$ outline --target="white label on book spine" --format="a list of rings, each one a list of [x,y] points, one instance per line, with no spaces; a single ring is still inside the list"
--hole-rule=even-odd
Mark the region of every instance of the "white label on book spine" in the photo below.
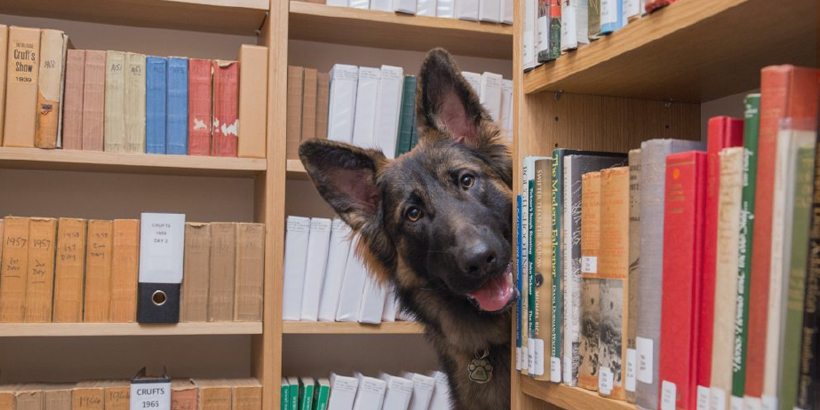
[[[139,264],[139,282],[147,283],[181,284],[183,268],[185,214],[171,214],[141,213],[140,257]]]
[[[130,386],[130,409],[136,409],[165,410],[171,410],[171,385],[169,380],[168,382],[146,383],[132,383]]]
[[[597,273],[597,257],[583,256],[582,259],[582,263],[581,272],[584,273],[594,274]]]
[[[637,353],[638,357],[637,364],[637,380],[643,383],[649,384],[653,384],[653,340],[641,337],[637,337],[636,340]]]
[[[527,367],[529,374],[534,374],[535,368],[535,339],[531,339],[528,345],[528,355],[527,360],[528,358]]]
[[[539,16],[537,20],[536,30],[537,34],[537,41],[536,45],[538,52],[545,51],[549,50],[549,21],[548,17],[544,16]]]
[[[551,363],[550,368],[551,372],[550,377],[550,381],[556,383],[561,383],[561,358],[555,357],[551,357]]]
[[[744,401],[742,397],[733,396],[730,398],[730,402],[731,410],[744,410]]]
[[[544,375],[544,353],[544,341],[541,339],[532,339],[535,341],[534,346],[534,354],[533,356],[534,364],[533,375],[540,376]]]
[[[521,347],[516,347],[516,370],[520,371],[521,369]]]
[[[606,396],[610,396],[613,386],[613,373],[609,367],[599,367],[599,391],[602,395]]]
[[[712,410],[726,410],[726,393],[723,389],[716,387],[712,387],[710,391],[709,406],[708,408]],[[698,400],[700,403],[700,389],[698,392]],[[698,385],[698,389],[702,388]]]
[[[640,4],[639,0],[624,0],[623,10],[625,18],[629,18],[635,16],[640,16]]]
[[[710,387],[700,386],[700,384],[697,388],[697,395],[696,410],[709,410],[711,403]]]
[[[332,387],[332,391],[335,392],[339,391],[340,392],[356,393],[358,386],[358,382],[356,379],[347,377],[337,377]]]
[[[635,349],[627,349],[626,362],[625,389],[628,392],[636,392],[636,368],[637,354]]]
[[[673,383],[665,380],[662,382],[661,395],[661,403],[660,410],[676,410],[676,385]]]
[[[601,0],[600,9],[600,15],[601,25],[609,24],[613,24],[617,23],[618,19],[617,5],[619,0]]]
[[[572,360],[571,355],[568,354],[564,356],[564,367],[563,382],[572,388],[574,385],[572,382]],[[550,380],[553,381],[555,380]]]
[[[762,409],[765,410],[777,410],[779,409],[778,405],[778,401],[777,397],[769,395],[763,395],[762,398]]]
[[[758,398],[746,396],[744,399],[744,406],[746,410],[762,410],[762,403],[760,399],[761,398]]]

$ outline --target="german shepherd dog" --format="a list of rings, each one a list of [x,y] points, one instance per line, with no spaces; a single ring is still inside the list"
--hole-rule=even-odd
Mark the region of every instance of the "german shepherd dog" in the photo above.
[[[402,306],[424,326],[427,338],[434,346],[449,380],[454,410],[504,410],[510,408],[510,373],[511,305],[517,296],[512,280],[511,261],[512,218],[511,159],[508,148],[498,140],[499,131],[448,53],[440,48],[429,52],[422,66],[417,87],[416,114],[420,142],[412,151],[390,161],[381,152],[326,140],[307,140],[300,145],[299,154],[311,179],[321,195],[360,238],[358,251],[371,272],[383,281],[393,283]]]

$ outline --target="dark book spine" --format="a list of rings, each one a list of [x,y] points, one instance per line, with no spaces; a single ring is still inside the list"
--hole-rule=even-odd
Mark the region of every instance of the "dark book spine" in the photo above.
[[[552,224],[552,270],[554,277],[552,285],[553,289],[552,298],[553,309],[551,335],[552,339],[550,355],[551,359],[557,369],[551,372],[559,376],[563,373],[560,371],[562,352],[562,320],[563,306],[562,299],[563,295],[561,283],[562,271],[561,263],[562,259],[561,246],[562,241],[561,234],[562,230],[563,194],[563,152],[556,149],[553,153],[552,166],[552,213],[553,217]]]

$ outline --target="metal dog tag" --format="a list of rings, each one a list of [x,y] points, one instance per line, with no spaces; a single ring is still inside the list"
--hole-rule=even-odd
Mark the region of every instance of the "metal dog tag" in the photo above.
[[[487,349],[481,354],[476,353],[475,357],[468,366],[469,378],[472,382],[479,384],[485,384],[491,381],[493,373],[493,367],[486,358],[489,356],[489,350]]]

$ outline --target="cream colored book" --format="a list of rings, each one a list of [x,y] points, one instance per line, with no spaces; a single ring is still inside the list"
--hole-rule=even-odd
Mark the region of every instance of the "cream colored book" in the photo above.
[[[43,385],[39,384],[23,384],[17,386],[15,396],[16,400],[16,410],[44,410],[44,402]]]
[[[208,306],[208,322],[225,321],[232,321],[234,317],[233,312],[234,304],[235,282],[236,250],[236,223],[210,223],[211,233],[210,264],[209,297]]]
[[[111,292],[111,300],[109,310],[109,321],[114,323],[121,322],[134,322],[136,318],[138,269],[139,263],[140,221],[135,219],[118,219],[113,221]]]
[[[8,50],[8,37],[9,33],[8,26],[0,24],[0,146],[3,146],[4,125],[6,94],[6,77]]]
[[[72,392],[75,384],[49,384],[44,386],[43,391],[44,399],[43,397],[44,408],[47,410],[72,410]],[[4,408],[1,404],[0,404],[0,408]]]
[[[34,147],[35,135],[37,93],[37,87],[39,71],[40,29],[26,28],[12,26],[9,31],[6,83],[6,98],[3,146],[10,147]]]
[[[186,223],[185,233],[184,271],[181,290],[180,313],[180,321],[185,322],[206,322],[208,318],[208,294],[210,273],[210,252],[211,240],[210,225],[205,223],[191,223]]]
[[[144,54],[132,53],[126,53],[125,58],[125,122],[124,151],[134,153],[145,153],[146,135],[146,78],[145,74],[146,68],[146,58]]]
[[[249,45],[241,45],[239,53],[239,108],[238,157],[265,158],[266,154],[267,106],[268,47]]]
[[[262,387],[258,380],[251,378],[245,378],[241,379],[235,379],[231,380],[232,388],[232,410],[260,410],[262,407]]]
[[[124,118],[125,114],[125,53],[118,51],[106,51],[105,80],[105,95],[104,102],[105,106],[104,125],[104,150],[108,152],[124,152],[125,122]]]
[[[35,147],[53,149],[59,147],[58,132],[62,109],[62,89],[66,46],[69,38],[64,32],[57,30],[43,29],[41,33],[40,50],[40,62],[37,101],[37,116],[35,136]]]
[[[237,223],[236,254],[234,309],[234,321],[262,321],[263,297],[264,265],[265,233],[265,225],[254,223]]]
[[[72,393],[72,410],[105,410],[105,389],[103,383],[96,381],[85,381],[77,384]]]
[[[112,380],[99,383],[104,388],[105,406],[105,410],[130,410],[130,380]]]
[[[27,276],[26,294],[25,321],[39,323],[52,322],[52,302],[55,260],[55,249],[57,220],[52,218],[30,218],[29,231],[28,256],[29,261],[28,265],[29,271]]]

